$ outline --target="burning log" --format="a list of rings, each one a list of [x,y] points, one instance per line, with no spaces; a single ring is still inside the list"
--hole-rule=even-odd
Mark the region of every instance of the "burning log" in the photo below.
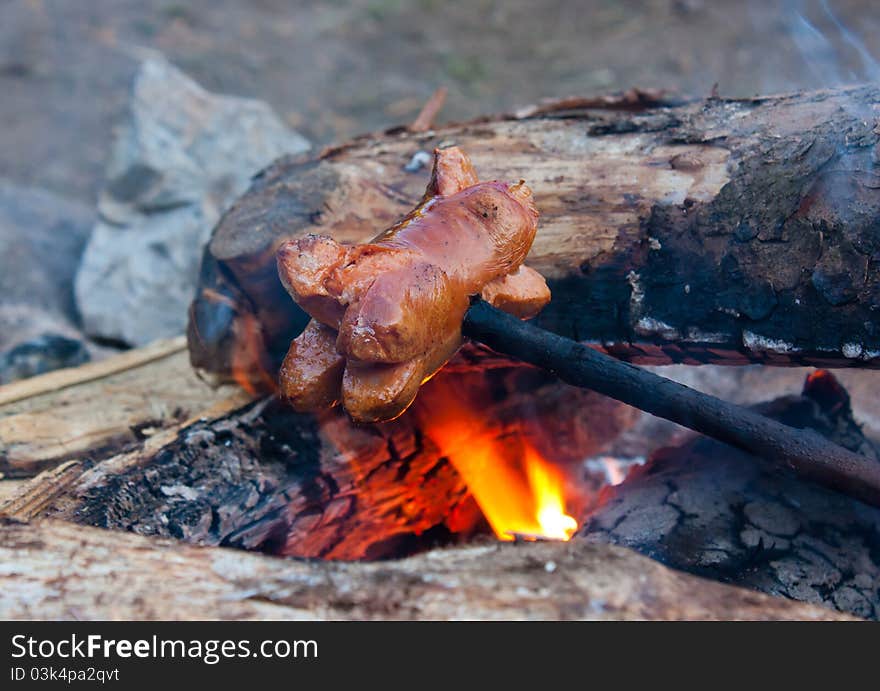
[[[316,232],[343,242],[363,242],[404,215],[420,199],[426,150],[452,142],[466,149],[486,178],[509,179],[527,175],[543,220],[528,263],[547,277],[555,298],[536,323],[565,337],[599,343],[615,356],[644,362],[810,364],[829,366],[876,366],[880,361],[880,334],[874,316],[880,302],[875,225],[880,209],[876,168],[878,89],[867,87],[789,96],[676,104],[649,99],[565,103],[565,109],[543,109],[420,133],[403,129],[365,138],[324,152],[317,159],[282,159],[261,174],[251,189],[219,223],[203,260],[200,292],[192,307],[189,331],[192,358],[195,365],[228,379],[236,368],[242,381],[258,385],[265,372],[276,372],[290,341],[305,325],[305,315],[289,302],[275,272],[274,252],[283,241]]]
[[[505,471],[505,458],[519,461],[527,453],[531,468],[551,472],[553,465],[535,463],[536,456],[558,465],[572,465],[610,441],[635,420],[636,411],[593,393],[562,386],[552,377],[527,367],[452,377],[453,396],[464,386],[474,407],[463,414],[460,401],[431,395],[398,420],[381,425],[355,426],[338,410],[319,417],[296,413],[278,400],[262,399],[232,411],[222,408],[153,436],[134,449],[96,462],[85,459],[46,473],[2,508],[9,515],[23,518],[50,516],[95,526],[182,539],[196,544],[233,546],[285,555],[339,559],[377,559],[458,540],[487,529],[468,484],[494,483],[498,499],[507,491],[520,493],[507,497],[518,513],[501,513],[503,523],[516,532],[537,532],[541,527],[524,519],[539,513],[515,469]],[[444,435],[441,423],[454,426],[455,442],[474,454],[478,448],[495,457],[460,456]],[[428,385],[436,393],[447,384],[442,374]]]
[[[466,481],[478,491],[480,482],[460,471],[459,449],[474,457],[489,442],[506,455],[524,441],[548,460],[571,467],[629,426],[633,411],[596,394],[549,382],[547,375],[532,368],[441,375],[427,386],[445,385],[453,398],[473,383],[494,382],[489,390],[470,392],[463,410],[465,422],[489,424],[484,433],[461,426],[459,445],[442,446],[443,412],[461,410],[463,405],[420,410],[418,406],[390,426],[352,428],[341,416],[324,423],[265,400],[231,412],[225,399],[204,401],[216,410],[193,414],[194,421],[153,434],[132,450],[102,459],[100,448],[43,474],[1,508],[7,515],[25,519],[48,516],[120,530],[181,538],[187,542],[308,555],[396,555],[465,537],[480,520],[474,501],[460,497]],[[581,535],[622,542],[677,567],[798,599],[823,602],[863,616],[877,616],[863,606],[863,589],[877,574],[871,537],[878,510],[808,483],[732,449],[704,440],[656,455],[649,470],[606,492]],[[93,603],[90,549],[110,545],[122,562],[99,561],[120,578],[113,590],[133,617],[160,616],[167,592],[155,582],[168,583],[167,550],[187,555],[189,547],[161,542],[134,542],[137,568],[125,566],[130,536],[60,526],[40,544],[55,546],[21,551],[17,544],[33,545],[42,528],[17,523],[9,534],[0,529],[0,550],[9,546],[14,562],[26,565],[32,576],[8,578],[6,594],[39,578],[51,579],[53,553],[84,554],[83,569],[67,570],[70,600],[29,601],[36,612]],[[841,403],[842,392],[815,377],[806,398],[774,404],[784,423],[800,427],[808,422],[854,451],[870,455],[871,449]],[[78,420],[79,408],[92,409],[96,383],[81,382],[66,391],[67,414]],[[192,604],[178,610],[202,618],[205,611],[258,613],[246,602],[232,609],[186,595]],[[118,384],[154,380],[166,359],[144,364]],[[380,604],[365,574],[359,612],[378,611]],[[505,587],[507,575],[485,580],[489,561],[467,567],[492,587]],[[122,385],[104,385],[102,396],[112,404],[131,394]],[[774,601],[755,600],[750,616],[775,616]],[[490,616],[489,610],[458,590],[471,616]],[[574,562],[586,588],[596,587],[589,562]],[[421,434],[422,454],[412,454],[412,435],[428,421],[436,426]],[[568,596],[554,591],[541,606],[558,612]],[[238,553],[232,559],[261,570],[264,557]],[[442,502],[434,516],[447,512],[435,526],[420,501]],[[346,529],[368,542],[362,547],[344,540],[330,547]],[[135,594],[153,588],[155,599],[122,597],[129,586]],[[362,511],[375,530],[357,526],[356,512]],[[266,608],[264,616],[286,616],[287,609]],[[636,598],[626,611],[650,612]],[[457,567],[469,551],[448,553]],[[44,393],[24,409],[37,410],[42,397],[63,395]],[[493,466],[496,487],[501,487],[505,475]],[[574,517],[586,515],[580,506],[566,506]],[[423,569],[437,557],[409,562]],[[304,530],[287,541],[291,524]],[[798,550],[778,551],[786,542],[798,544]],[[528,500],[517,494],[515,500],[529,511]],[[623,572],[638,565],[628,561],[620,564]],[[504,570],[506,562],[492,562],[490,568]],[[503,616],[516,616],[509,602]],[[664,616],[679,616],[664,605]],[[792,534],[792,511],[799,525]],[[176,360],[164,366],[176,372]],[[810,550],[818,545],[824,558]]]

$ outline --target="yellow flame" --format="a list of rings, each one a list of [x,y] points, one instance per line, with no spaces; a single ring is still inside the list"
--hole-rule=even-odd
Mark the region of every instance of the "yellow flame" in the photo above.
[[[560,474],[540,457],[530,446],[526,445],[524,461],[536,508],[536,517],[540,528],[539,535],[546,538],[561,540],[569,540],[578,527],[577,521],[571,516],[565,513],[563,480]]]
[[[529,539],[545,539],[568,540],[577,528],[577,521],[565,513],[565,484],[563,474],[533,447],[515,424],[505,426],[486,414],[486,395],[472,380],[466,385],[464,377],[449,377],[439,376],[429,383],[416,402],[416,413],[424,430],[458,471],[495,534],[500,540]]]
[[[569,540],[578,526],[575,519],[565,513],[563,480],[561,474],[523,440],[513,448],[485,435],[477,436],[464,435],[468,443],[460,443],[462,437],[448,426],[440,426],[429,431],[461,476],[497,537],[509,541],[517,538]]]
[[[515,458],[508,457],[510,449],[486,437],[469,441],[466,447],[447,454],[450,460],[461,475],[497,537],[501,540],[510,541],[516,539],[539,539],[569,540],[578,526],[577,521],[565,512],[564,485],[562,475],[523,440]]]

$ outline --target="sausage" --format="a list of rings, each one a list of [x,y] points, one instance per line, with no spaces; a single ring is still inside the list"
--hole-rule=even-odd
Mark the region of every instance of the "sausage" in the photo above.
[[[550,291],[543,276],[526,265],[521,265],[517,271],[501,277],[487,284],[481,292],[481,298],[495,307],[522,319],[529,319],[537,315],[550,300]]]
[[[387,364],[350,361],[347,370],[345,358],[336,351],[336,331],[312,319],[292,344],[279,372],[279,391],[298,412],[309,412],[332,407],[344,398],[346,410],[354,411],[358,421],[376,421],[399,415],[414,398],[420,385],[445,363],[461,346],[460,333],[456,332],[444,346],[432,350],[433,361],[426,357],[415,358],[405,363]],[[519,271],[491,282],[481,291],[481,297],[489,303],[522,319],[532,318],[549,300],[550,294],[542,275],[523,265]],[[343,369],[347,376],[343,381]]]
[[[293,340],[279,371],[279,393],[299,412],[317,411],[335,406],[340,401],[342,380],[345,367],[345,358],[335,350],[336,332],[331,328],[312,319],[301,334]]]
[[[412,402],[421,384],[433,375],[461,346],[461,324],[471,295],[482,294],[488,301],[523,318],[533,316],[550,298],[542,276],[522,265],[537,230],[537,214],[529,188],[523,183],[479,182],[468,158],[459,148],[436,150],[431,179],[421,203],[401,221],[366,244],[347,248],[329,238],[310,236],[285,243],[278,250],[278,271],[285,288],[304,310],[327,329],[309,326],[293,343],[280,373],[281,391],[298,410],[316,409],[340,398],[348,413],[358,421],[376,421],[395,418]]]
[[[460,148],[436,150],[433,176],[422,202],[406,218],[365,245],[347,249],[331,239],[312,236],[284,243],[278,250],[279,273],[286,288],[307,314],[340,331],[339,351],[358,360],[381,362],[401,362],[424,352],[464,314],[470,295],[478,294],[484,285],[519,268],[530,248],[537,228],[537,214],[529,188],[522,182],[510,184],[498,181],[470,184],[476,177]]]

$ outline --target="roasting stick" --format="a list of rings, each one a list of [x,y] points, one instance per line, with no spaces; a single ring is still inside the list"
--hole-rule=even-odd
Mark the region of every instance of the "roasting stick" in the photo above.
[[[880,463],[839,446],[812,430],[792,428],[753,411],[695,390],[631,364],[617,360],[592,348],[531,325],[476,299],[466,314],[463,326],[464,335],[497,351],[551,372],[567,383],[592,390],[729,444],[763,458],[792,468],[801,476],[875,506],[880,506]]]

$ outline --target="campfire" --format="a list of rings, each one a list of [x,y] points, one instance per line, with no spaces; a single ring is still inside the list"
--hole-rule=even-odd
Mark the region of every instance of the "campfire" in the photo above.
[[[633,90],[601,98],[566,98],[497,117],[439,127],[432,124],[443,95],[435,95],[414,123],[315,152],[277,158],[217,221],[202,257],[185,337],[159,342],[103,361],[0,387],[0,472],[21,484],[4,502],[0,545],[16,559],[47,560],[33,574],[50,573],[80,529],[83,555],[70,556],[76,582],[94,582],[97,554],[138,566],[152,590],[194,616],[244,597],[247,616],[512,616],[880,617],[880,427],[870,372],[880,366],[877,160],[880,149],[880,91],[875,85],[748,99],[683,99],[658,91]],[[168,589],[148,551],[159,545],[183,580],[209,570],[217,585],[194,604]],[[105,202],[134,225],[157,212],[150,200]],[[18,594],[38,611],[57,615],[38,574]],[[136,611],[144,591],[132,583],[119,601]],[[92,613],[108,615],[102,600],[84,588]],[[169,615],[170,604],[151,604],[150,616]],[[40,540],[21,537],[35,525]]]
[[[278,245],[278,271],[287,293],[313,318],[292,342],[280,369],[280,388],[274,388],[271,342],[277,341],[251,312],[243,311],[231,333],[231,376],[249,391],[270,390],[301,412],[325,413],[340,402],[345,414],[335,416],[333,438],[344,457],[350,455],[346,436],[361,423],[384,423],[398,431],[401,426],[432,450],[420,455],[449,462],[464,491],[499,540],[569,540],[578,529],[579,519],[608,498],[601,487],[622,482],[618,460],[606,457],[599,461],[605,473],[588,491],[585,468],[568,468],[561,459],[567,453],[582,461],[598,450],[589,443],[562,452],[551,443],[540,450],[529,432],[552,428],[555,422],[535,408],[528,412],[507,404],[495,367],[505,376],[517,376],[512,360],[537,365],[573,384],[595,390],[796,470],[798,475],[876,505],[880,497],[880,469],[875,460],[826,439],[802,420],[800,431],[760,414],[697,392],[504,315],[505,309],[521,319],[533,317],[550,300],[541,275],[519,265],[535,235],[533,195],[523,183],[479,183],[472,164],[462,148],[434,149],[434,164],[427,190],[417,208],[366,245],[345,245],[331,238],[310,234]],[[387,488],[354,487],[346,505],[348,520],[360,529],[365,522],[379,539],[370,548],[344,541],[329,548],[298,533],[299,518],[286,528],[284,554],[338,558],[396,556],[400,512],[363,519],[374,510],[373,495],[387,499]],[[233,294],[226,298],[211,284],[194,303],[190,325],[190,349],[195,363],[221,373],[224,361],[202,335],[211,331],[212,304],[235,304]],[[437,527],[423,524],[425,492],[400,483],[396,500],[412,519],[406,532],[417,538]],[[479,521],[454,500],[436,516],[451,539],[479,531]],[[823,372],[808,377],[805,391],[835,391],[836,383],[826,386]],[[507,275],[474,268],[502,266],[488,251],[519,257],[504,264]],[[479,343],[490,345],[497,356],[508,357],[506,367],[493,363]],[[274,298],[257,305],[262,318],[279,307]],[[642,309],[642,289],[631,270],[627,276]],[[471,237],[464,219],[485,227]],[[554,412],[557,418],[573,417],[560,406]],[[281,311],[267,323],[284,323]],[[465,334],[473,339],[458,355]],[[496,226],[510,235],[493,237]],[[488,250],[479,244],[492,236]],[[349,462],[359,466],[359,451]],[[833,394],[844,405],[846,394]],[[439,508],[433,497],[430,515]],[[452,363],[435,377],[451,357]]]

